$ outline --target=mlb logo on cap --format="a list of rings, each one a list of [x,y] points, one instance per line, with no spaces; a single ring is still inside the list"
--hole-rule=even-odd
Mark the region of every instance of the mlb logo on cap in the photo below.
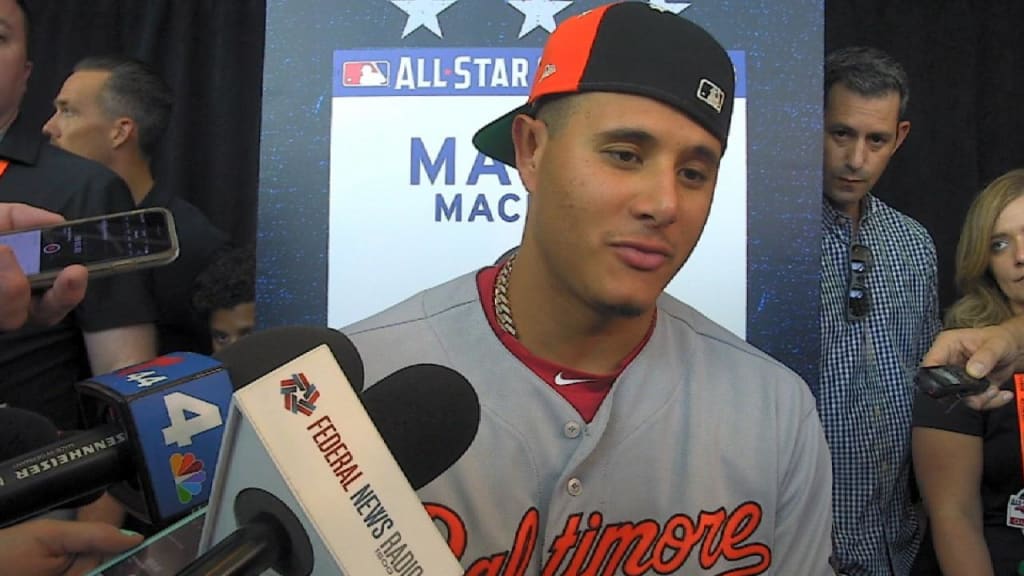
[[[720,113],[725,101],[725,92],[714,83],[707,79],[702,79],[698,87],[697,96],[700,100],[706,103]]]
[[[377,86],[388,86],[390,81],[390,67],[388,61],[347,61],[343,63],[342,78],[342,85],[348,87]]]

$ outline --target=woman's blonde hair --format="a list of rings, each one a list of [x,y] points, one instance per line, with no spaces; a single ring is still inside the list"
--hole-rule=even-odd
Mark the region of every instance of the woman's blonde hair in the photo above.
[[[979,327],[997,324],[1013,316],[1008,300],[996,282],[990,271],[992,235],[995,223],[1004,209],[1017,198],[1024,196],[1024,169],[1015,169],[999,177],[989,184],[973,201],[966,216],[958,243],[956,257],[956,285],[961,297],[946,311],[945,322],[946,328]]]

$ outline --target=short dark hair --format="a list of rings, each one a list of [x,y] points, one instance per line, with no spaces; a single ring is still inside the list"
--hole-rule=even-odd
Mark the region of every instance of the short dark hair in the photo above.
[[[548,127],[548,131],[552,134],[557,134],[565,125],[570,117],[578,108],[579,94],[573,93],[569,94],[560,94],[542,98],[534,107],[534,117],[543,121]]]
[[[168,125],[173,105],[173,99],[169,87],[149,65],[129,57],[117,55],[87,57],[76,64],[73,71],[105,71],[111,73],[100,94],[100,105],[108,115],[113,117],[126,116],[132,119],[138,126],[139,145],[146,158],[154,158],[158,144]]]
[[[255,251],[252,246],[223,250],[194,281],[192,301],[193,307],[200,317],[207,318],[213,311],[233,308],[237,305],[255,301]]]
[[[868,97],[882,96],[895,91],[900,97],[899,118],[904,119],[910,96],[909,80],[903,67],[893,57],[875,47],[855,46],[832,51],[826,58],[824,92],[826,107],[829,90],[836,84],[842,84],[858,94]]]

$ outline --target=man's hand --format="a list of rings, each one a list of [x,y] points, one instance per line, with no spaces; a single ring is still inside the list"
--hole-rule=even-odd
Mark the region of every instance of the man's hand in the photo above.
[[[79,304],[86,294],[87,272],[84,267],[77,265],[70,266],[61,271],[53,285],[40,296],[33,297],[28,280],[18,264],[13,252],[9,247],[0,245],[0,331],[14,330],[28,323],[35,325],[49,326],[59,321]],[[10,203],[0,203],[0,232],[59,223],[64,220],[62,216],[24,204]]]
[[[1001,324],[989,327],[948,330],[941,332],[922,361],[922,365],[927,366],[950,364],[964,365],[971,376],[978,378],[987,377],[994,382],[1003,382],[1010,378],[1014,372],[1024,369],[1024,317],[1014,317]],[[983,393],[964,398],[964,403],[977,410],[986,410],[1000,407],[1013,400],[1013,392],[999,389],[995,384]]]
[[[0,566],[5,574],[16,574],[26,576],[53,576],[64,575],[75,576],[89,572],[97,565],[96,561],[80,562],[79,558],[97,558],[120,553],[137,545],[142,541],[141,535],[127,535],[116,528],[104,523],[42,519],[29,521],[0,530]]]

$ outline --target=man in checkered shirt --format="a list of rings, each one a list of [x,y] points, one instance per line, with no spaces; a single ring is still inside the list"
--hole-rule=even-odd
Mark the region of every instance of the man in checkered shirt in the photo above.
[[[848,48],[830,54],[826,59],[825,92],[821,300],[822,355],[818,407],[833,459],[834,542],[833,565],[837,572],[851,576],[908,575],[922,537],[922,513],[911,497],[910,428],[914,373],[940,327],[938,310],[935,247],[923,225],[890,207],[869,193],[911,128],[904,116],[909,94],[906,75],[901,66],[885,53],[872,48]]]

